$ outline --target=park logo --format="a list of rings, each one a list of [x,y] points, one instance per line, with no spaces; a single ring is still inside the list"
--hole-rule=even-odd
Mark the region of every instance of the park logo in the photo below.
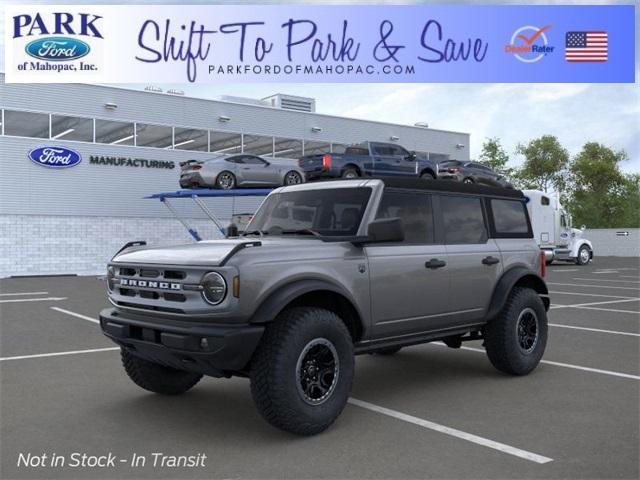
[[[78,165],[82,160],[81,155],[76,151],[63,147],[59,147],[40,147],[29,151],[28,158],[33,162],[41,166],[52,168],[68,168]]]
[[[102,43],[104,39],[101,29],[102,16],[89,13],[81,13],[58,11],[48,13],[40,11],[27,13],[23,12],[11,17],[12,35],[14,42],[14,57],[17,61],[16,70],[24,72],[33,72],[39,75],[44,73],[57,74],[64,72],[76,73],[81,72],[97,73],[102,59]],[[25,53],[18,55],[18,50]]]
[[[547,55],[553,53],[555,47],[549,44],[547,33],[551,26],[550,24],[542,27],[530,26],[524,26],[517,29],[513,34],[509,43],[504,46],[504,52],[510,54],[520,61],[526,63],[534,63],[539,61]]]

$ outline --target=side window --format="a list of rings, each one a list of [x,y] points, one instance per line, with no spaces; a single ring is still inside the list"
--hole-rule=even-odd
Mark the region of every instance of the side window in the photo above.
[[[376,218],[391,218],[398,217],[402,219],[404,225],[405,237],[404,243],[413,244],[429,244],[434,242],[434,229],[433,214],[431,200],[431,196],[427,194],[421,194],[397,192],[393,191],[385,191],[377,213]]]
[[[402,147],[398,146],[394,146],[396,147],[390,147],[392,151],[391,155],[402,157],[407,157],[410,153]]]
[[[449,196],[447,195],[440,198],[445,237],[445,243],[450,244],[474,244],[485,243],[488,237],[480,198],[457,196]]]
[[[542,196],[541,199],[541,205],[545,206],[550,205],[550,199],[548,197],[544,196]]]
[[[241,163],[249,164],[258,165],[262,165],[266,162],[260,158],[255,156],[245,156],[242,158],[243,162]]]
[[[234,163],[239,164],[244,163],[243,161],[243,157],[241,156],[233,156],[235,157],[230,157],[225,160],[230,163]]]
[[[527,221],[525,204],[523,202],[511,200],[505,200],[491,199],[491,209],[496,233],[501,234],[524,234],[529,233],[529,227]]]

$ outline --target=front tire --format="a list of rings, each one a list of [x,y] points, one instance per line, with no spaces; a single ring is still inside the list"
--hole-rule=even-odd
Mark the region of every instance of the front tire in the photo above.
[[[340,318],[328,310],[312,307],[299,307],[283,311],[268,327],[252,360],[251,373],[251,392],[259,412],[268,423],[283,430],[300,435],[313,435],[321,432],[330,426],[340,414],[346,404],[351,388],[354,372],[354,362],[353,343],[349,332]]]
[[[463,179],[463,183],[466,184],[474,184],[475,182],[472,177],[467,177]]]
[[[546,347],[548,326],[546,313],[544,305],[537,292],[528,288],[515,287],[510,294],[501,312],[484,327],[485,346],[488,357],[495,368],[502,372],[514,375],[526,375],[536,368],[541,359]]]
[[[124,368],[127,374],[131,380],[143,389],[156,393],[167,395],[176,395],[181,394],[187,391],[197,384],[202,377],[200,374],[178,370],[151,362],[131,354],[127,349],[121,349],[121,357]]]
[[[222,171],[216,178],[216,187],[220,189],[227,190],[235,188],[236,184],[236,179],[232,172],[226,171]]]
[[[591,259],[591,254],[590,250],[586,245],[582,245],[579,250],[577,255],[576,262],[579,265],[585,265],[589,263]]]

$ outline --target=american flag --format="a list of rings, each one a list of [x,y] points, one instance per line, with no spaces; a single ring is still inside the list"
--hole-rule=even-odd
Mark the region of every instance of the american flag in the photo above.
[[[608,33],[601,31],[589,31],[585,32],[566,32],[565,59],[569,62],[602,62],[607,61],[608,55]]]

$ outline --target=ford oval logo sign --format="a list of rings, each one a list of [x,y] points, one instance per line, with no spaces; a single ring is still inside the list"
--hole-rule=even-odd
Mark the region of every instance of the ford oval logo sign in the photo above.
[[[88,44],[78,39],[62,37],[46,37],[30,42],[25,48],[26,53],[35,58],[48,61],[68,61],[77,59],[83,57],[89,53],[90,49]]]
[[[30,160],[39,165],[51,168],[67,168],[72,167],[80,163],[82,159],[81,155],[77,151],[62,147],[42,147],[31,150],[28,154]]]

